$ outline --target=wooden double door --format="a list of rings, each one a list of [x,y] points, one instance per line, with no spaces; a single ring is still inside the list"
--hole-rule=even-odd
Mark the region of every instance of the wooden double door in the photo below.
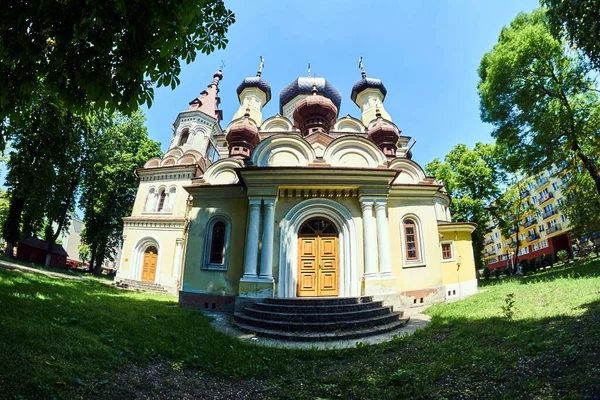
[[[149,282],[154,283],[155,279],[157,264],[158,253],[157,248],[153,246],[150,246],[145,250],[144,255],[142,273],[142,282]]]
[[[339,292],[339,258],[338,233],[333,224],[324,219],[318,218],[308,221],[300,228],[298,242],[298,275],[297,296],[302,297],[337,296]]]

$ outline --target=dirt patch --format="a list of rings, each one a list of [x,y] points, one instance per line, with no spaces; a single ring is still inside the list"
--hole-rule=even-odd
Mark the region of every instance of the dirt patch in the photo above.
[[[117,398],[121,400],[130,399],[204,399],[208,400],[219,399],[260,399],[267,398],[269,388],[263,380],[249,379],[221,378],[208,375],[202,371],[186,368],[178,368],[164,362],[149,365],[144,367],[140,366],[132,366],[129,370],[116,375],[110,382],[97,386],[96,398]]]

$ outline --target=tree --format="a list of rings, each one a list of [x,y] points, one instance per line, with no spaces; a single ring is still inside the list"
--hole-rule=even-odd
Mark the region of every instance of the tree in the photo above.
[[[577,237],[590,236],[594,233],[600,231],[600,202],[595,190],[594,183],[587,173],[579,165],[579,168],[573,168],[571,172],[567,173],[563,178],[564,185],[562,190],[563,194],[564,203],[559,207],[569,220],[569,228],[571,235]]]
[[[542,4],[547,7],[547,12],[553,33],[558,37],[563,37],[583,52],[589,59],[596,69],[600,69],[600,0],[541,0]]]
[[[496,220],[504,238],[508,238],[510,251],[508,255],[514,257],[512,260],[514,266],[518,265],[518,259],[522,241],[519,236],[519,229],[524,223],[523,218],[535,212],[535,208],[532,202],[528,199],[530,179],[517,174],[507,180],[508,188],[490,207],[490,211],[494,219]],[[515,273],[516,269],[511,272]],[[511,236],[515,236],[514,240]]]
[[[75,111],[92,103],[98,108],[117,109],[126,113],[134,112],[139,105],[146,103],[150,106],[153,99],[153,89],[148,79],[160,86],[178,86],[181,60],[189,63],[195,60],[198,51],[207,55],[216,49],[224,49],[228,41],[225,36],[230,25],[235,22],[234,14],[224,6],[223,0],[117,1],[34,1],[14,0],[0,3],[0,120],[19,118],[19,108],[30,103],[40,84],[59,96],[66,106]]]
[[[117,115],[112,118],[109,124],[93,138],[93,156],[87,162],[84,170],[80,205],[84,212],[85,229],[82,233],[82,242],[90,247],[90,266],[96,275],[101,273],[101,265],[106,257],[112,260],[112,249],[119,244],[122,238],[123,218],[130,215],[137,190],[137,178],[134,173],[135,169],[142,167],[147,160],[161,154],[159,143],[148,138],[143,115],[139,110],[131,116]]]
[[[550,31],[545,11],[541,9],[528,14],[520,13],[509,26],[502,29],[498,42],[491,51],[483,56],[479,69],[480,81],[478,87],[482,120],[495,126],[492,134],[497,140],[497,144],[506,148],[505,164],[514,172],[521,170],[531,176],[571,156],[578,158],[594,182],[596,193],[600,196],[600,176],[597,155],[600,148],[600,102],[595,83],[589,74],[589,70],[577,52],[568,50],[564,42],[554,37]]]
[[[492,144],[486,144],[478,142],[471,151],[465,144],[458,144],[446,155],[443,162],[436,158],[426,166],[427,173],[436,177],[437,180],[442,181],[451,199],[450,209],[455,219],[476,223],[477,227],[472,236],[476,266],[477,270],[484,266],[483,252],[484,248],[484,235],[489,232],[489,204],[500,195],[499,187],[505,175],[500,168],[496,146]]]

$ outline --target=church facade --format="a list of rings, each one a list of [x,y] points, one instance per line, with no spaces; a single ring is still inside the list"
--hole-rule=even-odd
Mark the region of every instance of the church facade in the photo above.
[[[146,281],[178,294],[182,305],[230,312],[264,297],[343,297],[376,296],[400,308],[460,298],[478,291],[471,240],[472,224],[451,221],[449,199],[442,185],[425,175],[423,169],[411,159],[410,137],[402,135],[383,105],[387,91],[381,80],[363,76],[352,88],[350,97],[360,110],[359,116],[338,116],[342,96],[325,78],[298,77],[279,93],[279,114],[264,119],[262,109],[271,99],[271,87],[259,73],[242,81],[237,90],[240,106],[225,130],[220,127],[219,92],[220,70],[208,87],[175,121],[173,138],[164,157],[149,160],[137,173],[141,181],[131,217],[125,218],[123,258],[116,280]]]

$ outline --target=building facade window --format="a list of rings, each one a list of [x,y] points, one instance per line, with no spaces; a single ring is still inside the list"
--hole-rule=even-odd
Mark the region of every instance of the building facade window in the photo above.
[[[147,195],[145,204],[144,209],[144,211],[148,212],[153,211],[156,203],[156,189],[151,187]]]
[[[443,242],[441,243],[442,253],[442,260],[445,261],[450,261],[454,260],[453,249],[453,243],[451,242]]]
[[[502,244],[498,243],[496,245],[497,250],[500,250],[501,249],[501,245]]]
[[[161,211],[163,210],[165,204],[166,196],[167,195],[165,189],[163,188],[159,190],[158,204],[156,210],[160,212]]]
[[[189,137],[189,129],[184,129],[182,133],[181,134],[178,145],[181,146],[185,145],[188,141]]]
[[[231,225],[229,219],[224,216],[218,216],[211,219],[207,224],[206,228],[204,258],[203,269],[214,270],[227,270],[227,265]]]
[[[404,222],[404,229],[406,248],[406,252],[405,256],[408,261],[419,261],[419,241],[418,237],[417,226],[412,219],[406,219]]]
[[[563,222],[563,223],[567,221],[567,219],[566,215],[562,214],[564,215],[561,215],[561,222]]]

